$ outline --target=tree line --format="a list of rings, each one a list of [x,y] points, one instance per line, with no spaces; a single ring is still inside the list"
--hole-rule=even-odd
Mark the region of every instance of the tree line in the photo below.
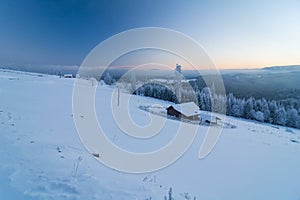
[[[178,100],[178,94],[175,94],[179,87],[175,84],[170,84],[164,85],[157,83],[149,83],[136,87],[131,86],[135,83],[127,83],[127,87],[130,92],[137,95],[147,96],[156,98],[176,103],[181,103],[193,101],[197,104],[201,110],[208,111],[212,111],[212,102],[215,107],[213,112],[218,112],[225,103],[226,105],[226,115],[269,123],[296,128],[300,128],[300,99],[270,100],[266,100],[265,98],[257,99],[253,97],[245,98],[237,98],[231,93],[227,95],[219,95],[215,93],[212,87],[206,87],[199,89],[196,84],[192,87],[188,87],[182,84],[179,90],[181,100]]]

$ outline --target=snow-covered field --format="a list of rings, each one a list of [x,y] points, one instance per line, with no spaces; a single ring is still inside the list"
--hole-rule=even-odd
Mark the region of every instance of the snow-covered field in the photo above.
[[[208,126],[199,126],[197,136],[191,148],[178,160],[174,164],[155,172],[144,174],[131,174],[115,171],[101,164],[90,153],[86,151],[77,134],[72,113],[72,93],[74,79],[65,79],[54,76],[42,75],[0,70],[0,199],[101,199],[105,200],[114,199],[153,199],[163,200],[172,186],[174,199],[201,199],[210,200],[228,199],[232,200],[277,199],[300,200],[300,130],[226,117],[228,122],[238,127],[234,129],[223,129],[221,137],[213,151],[203,160],[198,160],[198,152]],[[113,88],[106,86],[99,86],[96,95],[96,106],[99,122],[113,143],[129,151],[144,152],[153,151],[167,144],[174,136],[179,125],[178,121],[168,119],[160,134],[147,140],[134,139],[123,133],[114,122],[110,107]],[[137,107],[158,104],[166,106],[170,103],[155,99],[137,96],[131,96],[130,112],[134,121],[141,125],[146,125],[149,121],[149,114]]]

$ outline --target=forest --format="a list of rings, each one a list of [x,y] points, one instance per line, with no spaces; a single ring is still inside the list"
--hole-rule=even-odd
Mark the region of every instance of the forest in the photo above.
[[[191,87],[185,87],[183,83],[180,88],[180,100],[178,100],[178,96],[175,89],[179,87],[175,84],[164,85],[157,83],[150,83],[142,85],[138,88],[134,88],[131,83],[127,83],[127,89],[134,94],[139,95],[152,97],[176,103],[181,103],[193,101],[198,105],[201,110],[208,111],[212,111],[212,101],[216,107],[213,112],[218,112],[222,105],[226,104],[226,115],[231,116],[264,122],[268,123],[296,128],[300,128],[300,99],[291,98],[279,100],[268,100],[264,98],[256,98],[252,97],[244,98],[237,98],[231,93],[225,95],[221,95],[214,93],[212,88],[206,87],[199,89],[196,84]]]

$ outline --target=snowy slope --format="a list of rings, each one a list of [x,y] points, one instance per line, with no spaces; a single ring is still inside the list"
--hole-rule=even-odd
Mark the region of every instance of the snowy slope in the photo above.
[[[41,75],[0,70],[0,199],[146,199],[152,197],[152,199],[163,199],[168,193],[169,187],[173,188],[173,195],[175,199],[188,199],[183,196],[195,197],[199,199],[296,199],[300,199],[300,155],[300,134],[299,130],[242,120],[228,117],[227,121],[237,126],[237,129],[224,129],[221,137],[216,146],[209,156],[202,160],[198,159],[199,148],[203,140],[207,126],[199,126],[197,137],[190,149],[178,161],[166,168],[149,174],[128,174],[115,171],[99,163],[83,146],[76,131],[72,114],[72,93],[74,79],[63,79],[53,76]],[[167,144],[174,136],[179,125],[178,121],[168,119],[160,134],[148,140],[136,140],[123,133],[114,122],[110,107],[112,88],[107,86],[99,86],[96,95],[96,106],[99,122],[111,140],[117,145],[127,150],[137,152],[146,152],[155,150]],[[137,96],[131,96],[130,112],[133,119],[140,125],[147,125],[150,119],[147,112],[139,109],[138,106],[158,104],[166,106],[170,103],[155,99]]]

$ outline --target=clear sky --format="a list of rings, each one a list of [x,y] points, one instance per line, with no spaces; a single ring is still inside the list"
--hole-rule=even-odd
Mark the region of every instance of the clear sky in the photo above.
[[[180,1],[172,0],[121,0],[117,1],[111,0],[104,1],[74,0],[25,0],[0,0],[0,64],[14,63],[21,64],[46,64],[79,65],[91,50],[104,39],[125,30],[140,27],[151,26],[169,28],[182,32],[195,39],[204,47],[218,68],[250,68],[277,65],[283,65],[300,64],[300,0],[242,0],[230,1],[222,0],[218,1],[214,0],[209,1],[193,0]]]

